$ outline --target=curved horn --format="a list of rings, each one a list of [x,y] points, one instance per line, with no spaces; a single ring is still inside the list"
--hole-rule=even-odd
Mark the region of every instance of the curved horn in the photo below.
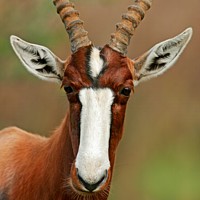
[[[68,33],[71,44],[71,50],[73,53],[77,51],[80,47],[88,46],[92,44],[88,37],[88,32],[84,29],[83,25],[83,21],[80,20],[78,11],[74,9],[74,4],[70,2],[68,1],[70,0],[53,0],[53,2],[57,9],[57,12],[60,16],[65,26],[66,30]]]
[[[122,21],[116,25],[116,32],[111,35],[111,39],[109,45],[111,48],[123,54],[126,54],[127,52],[127,48],[130,42],[131,37],[132,37],[135,30],[144,17],[147,10],[150,9],[152,2],[152,0],[135,0],[135,3],[132,5],[128,7],[128,12],[122,15]]]

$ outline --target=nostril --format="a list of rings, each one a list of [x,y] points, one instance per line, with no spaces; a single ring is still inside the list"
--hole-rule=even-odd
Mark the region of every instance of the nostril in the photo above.
[[[98,186],[102,184],[107,177],[107,169],[106,172],[102,177],[100,180],[95,183],[90,183],[85,180],[77,173],[78,178],[79,180],[84,186],[87,190],[91,192],[95,190]]]

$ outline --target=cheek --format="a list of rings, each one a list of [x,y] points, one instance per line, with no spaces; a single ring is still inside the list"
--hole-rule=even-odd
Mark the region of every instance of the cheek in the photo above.
[[[80,139],[80,119],[81,105],[77,103],[75,104],[71,104],[70,107],[70,122],[71,128],[70,126],[71,132],[70,132],[71,134],[72,146],[75,157],[77,155]]]
[[[122,135],[122,131],[124,122],[125,113],[126,109],[126,105],[122,105],[114,104],[112,107],[112,133],[115,137],[116,136]]]
[[[116,150],[120,140],[121,140],[123,133],[124,118],[125,116],[126,105],[123,105],[113,104],[112,109],[112,124],[111,128],[110,143],[110,154],[116,153],[115,152]]]

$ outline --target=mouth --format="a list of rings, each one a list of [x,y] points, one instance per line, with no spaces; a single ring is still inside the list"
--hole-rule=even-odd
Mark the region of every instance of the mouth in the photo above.
[[[95,196],[96,198],[94,199],[101,199],[105,197],[106,196],[108,196],[110,188],[110,185],[109,185],[105,188],[101,189],[101,188],[91,191],[91,192],[85,189],[80,185],[78,186],[74,184],[71,178],[69,180],[69,184],[71,188],[71,191],[74,196],[79,198],[80,196],[80,199],[84,199],[87,198],[85,199],[92,197],[92,200]]]
[[[107,189],[105,182],[99,186],[97,186],[99,187],[95,186],[100,184],[97,182],[96,184],[92,185],[86,185],[86,183],[82,183],[85,181],[83,180],[82,179],[82,178],[78,176],[78,179],[73,180],[75,179],[70,178],[69,184],[74,191],[74,192],[79,193],[83,195],[91,195],[99,193]],[[101,182],[102,182],[102,180],[98,181]],[[104,177],[101,178],[104,179]]]
[[[82,187],[79,185],[78,187],[77,185],[73,183],[72,179],[70,177],[70,181],[69,182],[71,187],[74,192],[82,196],[89,195],[91,195],[95,193],[95,191],[93,191],[91,192],[86,190]]]

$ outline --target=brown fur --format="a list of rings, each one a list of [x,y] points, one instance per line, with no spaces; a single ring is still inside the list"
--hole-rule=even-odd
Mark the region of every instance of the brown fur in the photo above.
[[[85,56],[91,47],[89,46],[81,49],[70,57],[66,63],[66,69],[62,85],[69,85],[74,88],[74,92],[68,95],[70,106],[68,113],[59,127],[50,138],[46,138],[26,132],[20,129],[13,127],[5,129],[0,132],[0,191],[6,191],[9,200],[68,200],[77,199],[106,200],[108,197],[113,172],[116,150],[123,133],[123,128],[126,106],[128,98],[120,94],[120,90],[124,87],[129,87],[133,89],[133,74],[130,70],[130,64],[129,59],[114,51],[106,45],[102,50],[101,55],[107,64],[106,68],[98,80],[99,87],[109,87],[115,92],[115,99],[112,108],[112,120],[109,151],[109,156],[111,167],[108,173],[108,178],[105,184],[101,187],[101,191],[96,193],[82,193],[79,180],[78,180],[74,163],[78,151],[79,143],[79,127],[81,106],[78,97],[79,90],[84,87],[91,87],[93,83],[88,76],[87,73]]]

